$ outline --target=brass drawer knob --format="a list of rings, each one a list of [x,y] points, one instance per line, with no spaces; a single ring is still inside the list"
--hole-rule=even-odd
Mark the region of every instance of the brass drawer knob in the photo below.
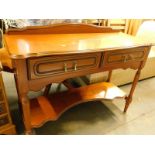
[[[77,64],[78,63],[74,62],[74,69],[76,72],[77,68]]]
[[[64,62],[64,71],[67,72],[68,71],[67,66],[66,62],[65,64]]]
[[[122,58],[125,64],[126,61],[127,63],[128,56],[129,55],[123,55]]]
[[[3,69],[1,62],[0,63],[0,72],[4,70]]]

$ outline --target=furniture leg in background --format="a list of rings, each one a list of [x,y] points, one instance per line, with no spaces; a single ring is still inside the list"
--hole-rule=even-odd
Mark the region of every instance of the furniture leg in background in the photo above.
[[[51,88],[52,84],[49,84],[45,87],[44,94],[42,95],[47,96],[48,96],[49,93]]]
[[[112,69],[110,72],[109,70],[107,82],[110,82],[111,81],[112,73]]]
[[[6,96],[4,85],[1,73],[0,71],[0,134],[8,134],[6,135],[16,134],[16,130],[14,125],[13,125],[10,113],[9,107]]]

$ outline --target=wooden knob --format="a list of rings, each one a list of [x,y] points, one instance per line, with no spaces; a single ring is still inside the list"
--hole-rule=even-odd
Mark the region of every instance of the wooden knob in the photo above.
[[[0,61],[0,72],[3,71],[2,65]]]
[[[122,57],[124,62],[127,62],[127,58],[128,56],[127,55],[123,55]]]
[[[67,72],[68,70],[67,69],[67,65],[68,64],[64,63],[64,71]]]

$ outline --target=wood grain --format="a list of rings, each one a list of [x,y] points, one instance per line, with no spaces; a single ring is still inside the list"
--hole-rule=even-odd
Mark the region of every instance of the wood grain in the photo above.
[[[77,53],[81,53],[101,51],[107,50],[120,48],[125,48],[134,46],[138,46],[146,44],[146,45],[150,44],[143,41],[142,39],[130,36],[126,34],[120,33],[111,29],[103,27],[96,26],[90,25],[72,24],[62,25],[61,24],[57,26],[45,27],[41,27],[42,31],[43,30],[40,34],[39,28],[28,28],[24,30],[18,30],[10,31],[4,35],[4,37],[6,44],[6,49],[8,50],[9,54],[12,58],[16,58],[20,59],[29,57],[53,55],[66,54]],[[29,29],[30,30],[34,33],[29,33]],[[73,30],[75,29],[78,31]],[[84,31],[83,29],[84,26]]]

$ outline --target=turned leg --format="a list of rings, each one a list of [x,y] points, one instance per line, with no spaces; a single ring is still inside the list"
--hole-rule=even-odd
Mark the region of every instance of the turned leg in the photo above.
[[[23,119],[25,127],[25,133],[28,134],[32,134],[31,122],[30,115],[30,103],[28,98],[26,94],[22,95],[20,96],[22,96],[21,99],[22,109],[23,107],[22,111],[23,109]]]
[[[16,88],[17,93],[18,97],[18,105],[20,113],[22,114],[22,107],[20,99],[18,86],[16,74],[14,74],[14,76]]]
[[[132,100],[132,98],[135,88],[140,76],[141,71],[141,67],[139,67],[138,72],[137,70],[136,74],[134,78],[134,81],[133,81],[131,89],[129,95],[125,98],[126,102],[125,105],[124,112],[126,112]]]
[[[24,132],[27,134],[32,134],[31,126],[30,121],[30,105],[29,100],[26,94],[20,95],[20,92],[19,87],[17,82],[17,78],[15,74],[14,77],[15,80],[16,86],[18,97],[18,101],[19,109],[21,113],[23,116],[23,120],[26,131]]]
[[[12,65],[13,63],[14,68],[16,68],[16,70],[14,70],[15,75],[15,79],[18,95],[20,103],[20,105],[22,109],[23,121],[25,129],[26,134],[31,134],[32,132],[31,122],[30,111],[30,104],[28,96],[27,97],[29,90],[30,92],[29,86],[29,82],[27,76],[28,75],[27,70],[27,63],[25,59],[14,59],[16,60],[12,60]]]
[[[50,87],[51,89],[52,84],[49,84],[45,87],[44,94],[42,95],[47,96],[48,96],[48,95],[50,91]]]

